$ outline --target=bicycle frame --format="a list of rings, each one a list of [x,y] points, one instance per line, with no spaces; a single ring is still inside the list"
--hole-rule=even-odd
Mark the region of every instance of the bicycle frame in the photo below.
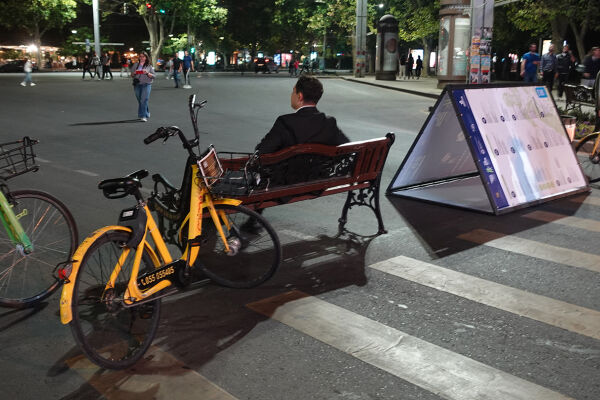
[[[169,264],[173,260],[165,242],[149,209],[145,203],[140,203],[147,217],[145,229],[142,239],[135,249],[134,261],[126,292],[123,300],[126,305],[130,306],[162,291],[174,283],[168,279],[161,280],[145,290],[140,290],[137,283],[140,264],[144,250],[148,250],[156,269]],[[186,218],[188,222],[188,242],[200,236],[202,231],[202,215],[206,207],[225,246],[225,250],[229,252],[229,246],[221,225],[221,221],[228,226],[228,221],[223,211],[217,212],[214,206],[219,204],[236,206],[241,204],[240,200],[225,198],[215,199],[198,176],[198,165],[192,165],[192,176],[189,213]],[[72,319],[72,300],[74,289],[74,279],[69,279],[78,273],[83,255],[88,251],[89,247],[99,237],[111,231],[119,231],[131,233],[133,229],[123,226],[113,225],[98,229],[80,245],[75,253],[69,277],[66,281],[61,294],[60,307],[61,323],[68,324]],[[132,249],[124,247],[117,263],[105,288],[107,290],[115,286],[115,282],[125,261],[130,255]],[[192,246],[188,244],[180,259],[190,266],[194,266],[199,250],[199,246]],[[147,238],[149,232],[155,247],[151,246]]]
[[[17,246],[22,246],[22,251],[26,254],[33,252],[33,245],[19,222],[20,215],[15,215],[9,202],[3,192],[3,190],[0,190],[0,219],[12,243]]]

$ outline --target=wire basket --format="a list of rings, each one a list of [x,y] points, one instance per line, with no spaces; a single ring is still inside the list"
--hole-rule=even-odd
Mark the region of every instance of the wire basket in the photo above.
[[[221,157],[225,155],[232,157],[235,155],[240,155],[248,157],[247,161],[238,169],[227,169],[216,179],[215,183],[211,188],[211,193],[221,196],[228,197],[241,197],[250,195],[257,187],[260,182],[258,155],[249,153],[218,152]]]
[[[24,137],[22,140],[4,143],[0,143],[0,179],[6,180],[31,171],[37,171],[39,167],[35,163],[35,154],[33,150],[33,145],[38,144],[37,140]]]

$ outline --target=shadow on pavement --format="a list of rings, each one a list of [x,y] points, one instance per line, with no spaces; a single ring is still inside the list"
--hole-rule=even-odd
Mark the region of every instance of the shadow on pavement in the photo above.
[[[137,123],[142,122],[138,119],[130,119],[128,120],[109,121],[93,122],[79,123],[69,124],[69,126],[85,126],[104,125],[114,124],[131,123]]]
[[[162,306],[160,328],[151,348],[157,348],[169,357],[153,355],[151,351],[133,367],[124,371],[109,371],[93,366],[97,371],[88,379],[88,384],[101,391],[105,387],[110,387],[112,395],[123,389],[122,395],[128,393],[127,388],[120,388],[120,382],[126,382],[133,375],[175,376],[183,374],[190,370],[198,370],[202,365],[211,360],[220,352],[228,348],[243,338],[261,322],[268,318],[247,308],[247,304],[294,290],[314,296],[351,285],[363,286],[368,282],[365,273],[365,255],[369,244],[375,236],[365,237],[346,232],[342,237],[319,236],[316,240],[297,241],[284,245],[282,266],[271,280],[254,289],[231,289],[210,284],[205,286],[199,291],[191,290],[189,295],[171,299],[165,298]],[[47,376],[55,376],[67,371],[74,361],[83,357],[77,347],[73,347],[50,368]],[[89,388],[81,386],[82,393],[88,393]],[[76,398],[74,393],[65,398]]]
[[[8,309],[8,311],[0,313],[0,332],[7,330],[13,326],[35,315],[44,309],[48,306],[48,302],[41,302],[32,307],[28,308],[16,309]]]
[[[558,217],[566,217],[574,214],[581,205],[581,202],[587,195],[572,196],[580,201],[569,201],[572,197],[555,200],[535,206],[529,207],[499,216],[447,206],[390,196],[388,199],[405,221],[433,258],[441,258],[480,246],[481,244],[459,238],[459,236],[471,233],[476,230],[486,230],[499,234],[492,236],[497,237],[505,235],[510,235],[546,224],[551,221],[542,221],[524,217],[523,215],[537,211],[559,214]]]

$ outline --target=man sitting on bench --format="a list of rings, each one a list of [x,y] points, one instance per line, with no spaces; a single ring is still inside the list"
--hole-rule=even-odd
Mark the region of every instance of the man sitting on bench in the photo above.
[[[350,141],[339,128],[335,118],[326,115],[318,110],[316,106],[323,93],[323,86],[317,78],[308,76],[301,76],[297,81],[291,93],[291,107],[297,112],[279,116],[271,129],[256,147],[260,154],[272,153],[287,147],[304,143],[316,143],[330,145],[339,145]]]
[[[271,153],[297,144],[310,143],[315,143],[335,146],[349,142],[348,138],[337,125],[336,119],[317,110],[316,106],[323,93],[323,86],[317,78],[310,76],[300,76],[297,81],[291,93],[291,106],[296,112],[279,116],[270,130],[255,148],[261,154]],[[259,228],[252,218],[242,225],[241,229],[252,234]],[[262,214],[263,209],[256,210]]]

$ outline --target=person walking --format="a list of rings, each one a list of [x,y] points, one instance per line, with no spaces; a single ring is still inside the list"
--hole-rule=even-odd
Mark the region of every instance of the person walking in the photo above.
[[[554,83],[554,79],[558,77],[557,68],[557,61],[555,53],[554,55],[555,47],[552,43],[547,53],[543,54],[541,61],[542,81],[547,87],[550,92],[552,91]]]
[[[90,76],[91,79],[95,78],[91,70],[91,59],[87,53],[82,64],[83,71],[82,80],[85,80],[85,76],[86,72],[88,72]]]
[[[111,60],[110,56],[108,52],[106,52],[104,56],[102,58],[102,63],[103,67],[102,72],[102,79],[105,79],[106,74],[110,75],[110,78],[112,81],[113,77],[112,73],[110,69]]]
[[[179,58],[177,53],[175,53],[172,64],[172,75],[175,82],[175,88],[179,88],[179,84],[180,80],[179,81],[180,74],[182,70],[183,61]]]
[[[33,67],[30,59],[28,57],[26,60],[25,58],[24,70],[25,78],[24,76],[24,81],[20,83],[22,87],[27,85],[28,82],[31,86],[36,86],[36,84],[32,82],[32,78],[31,75]]]
[[[131,76],[133,79],[134,92],[138,103],[138,117],[142,122],[146,122],[150,115],[148,104],[152,85],[155,75],[154,69],[147,53],[142,51],[139,56],[139,61],[132,66],[131,72]]]
[[[589,87],[593,87],[595,82],[596,77],[600,71],[600,47],[592,47],[591,54],[586,57],[583,62],[584,67],[584,71],[583,75],[582,84]]]
[[[416,66],[415,71],[416,79],[419,79],[423,68],[423,63],[421,57],[420,59],[420,55],[418,55],[418,57],[416,61]]]
[[[412,55],[413,54],[409,52],[409,56],[406,63],[406,74],[405,79],[409,79],[414,78],[413,75],[413,71],[414,59]]]
[[[406,74],[406,62],[407,60],[405,55],[404,54],[399,57],[399,78],[405,78]]]
[[[185,51],[183,61],[184,88],[191,88],[190,79],[190,72],[194,72],[194,63],[192,58],[189,54],[188,51]]]
[[[172,75],[172,71],[173,57],[169,57],[167,61],[165,62],[164,69],[165,79],[170,79]]]
[[[535,43],[531,43],[529,47],[529,52],[522,56],[521,69],[520,75],[525,82],[537,83],[537,69],[540,62],[540,57],[537,52],[536,54],[537,46]]]
[[[569,49],[568,44],[563,47],[562,53],[558,54],[556,58],[556,62],[558,81],[558,85],[557,89],[559,98],[562,98],[564,90],[564,85],[568,80],[571,71],[574,66],[575,61],[575,57]]]
[[[95,77],[99,80],[101,79],[100,74],[100,73],[102,69],[101,65],[101,61],[97,54],[96,55],[95,51],[91,59],[91,64],[94,69]]]

